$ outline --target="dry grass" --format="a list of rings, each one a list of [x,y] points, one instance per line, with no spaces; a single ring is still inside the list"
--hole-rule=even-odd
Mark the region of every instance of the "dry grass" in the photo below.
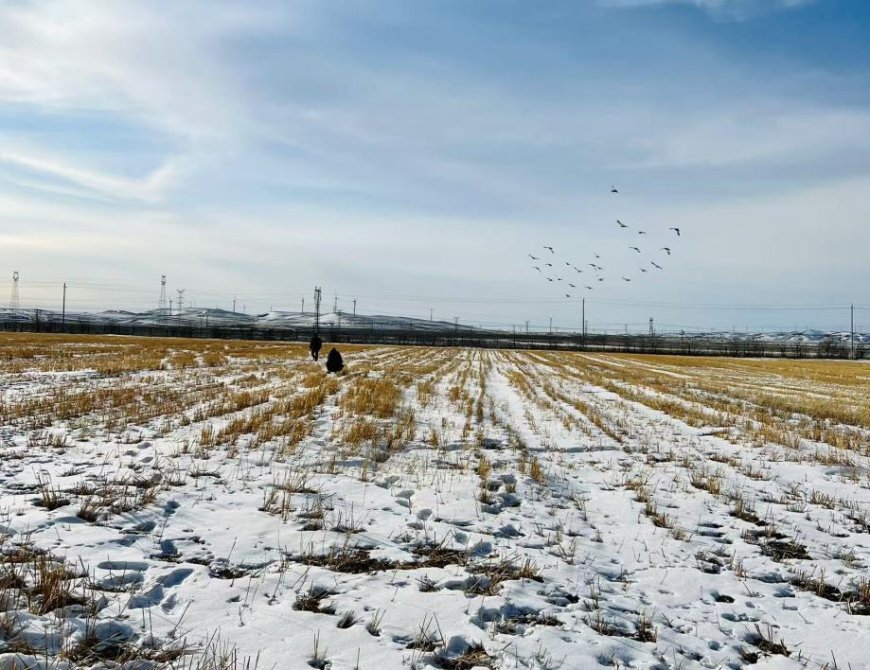
[[[542,354],[544,361],[560,379],[582,381],[615,393],[628,401],[641,404],[679,419],[692,426],[714,425],[733,428],[732,439],[739,433],[763,443],[775,443],[794,449],[802,449],[805,441],[828,444],[838,449],[854,451],[866,455],[870,452],[870,375],[863,364],[838,361],[753,360],[691,357],[626,355]],[[577,399],[557,393],[556,398],[567,404],[575,404]],[[580,411],[586,411],[582,405],[575,405]]]
[[[373,378],[361,377],[353,380],[341,402],[341,409],[355,415],[368,415],[382,419],[392,418],[397,412],[402,396],[402,389],[390,378]]]

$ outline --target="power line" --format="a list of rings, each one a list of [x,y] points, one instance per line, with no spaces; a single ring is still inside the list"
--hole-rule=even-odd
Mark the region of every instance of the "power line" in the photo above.
[[[703,303],[585,298],[588,304],[602,305],[662,307],[689,309],[755,310],[782,310],[833,311],[850,309],[850,303],[837,304],[715,303]],[[534,298],[530,299],[497,297],[440,296],[422,295],[386,295],[359,295],[355,297],[376,300],[406,302],[446,302],[472,304],[505,304],[524,305],[581,303],[581,299],[568,300],[559,298]],[[120,292],[130,295],[147,295],[150,291],[142,289],[139,285],[99,282],[73,278],[67,281],[28,281],[28,286],[61,287],[64,282],[70,287],[103,291]],[[201,296],[223,298],[231,292],[187,287]],[[287,291],[268,292],[249,294],[252,299],[266,299],[278,296],[287,297]],[[860,311],[870,311],[870,306],[855,304],[854,309]],[[334,307],[337,311],[338,299],[351,299],[336,293]]]

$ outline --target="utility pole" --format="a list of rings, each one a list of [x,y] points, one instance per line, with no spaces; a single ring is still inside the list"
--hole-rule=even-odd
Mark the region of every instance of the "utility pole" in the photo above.
[[[334,300],[333,314],[338,312],[337,293],[335,293]]]
[[[854,342],[855,338],[854,315],[854,303],[850,307],[850,359],[855,359],[855,353]]]
[[[653,317],[650,317],[649,322],[649,334],[650,336],[654,336],[654,321]]]
[[[315,313],[315,334],[319,333],[319,321],[321,298],[321,287],[315,287],[314,291]]]
[[[180,319],[183,307],[183,302],[185,289],[177,289],[177,313]]]
[[[234,294],[233,303],[233,307],[232,309],[233,313],[236,313],[236,302],[237,298]]]
[[[581,321],[582,344],[585,348],[586,338],[586,331],[585,308],[585,296],[582,300],[582,308],[581,315],[582,323]]]
[[[355,318],[356,314],[356,308],[357,300],[355,297],[352,302],[353,302],[353,315]]]
[[[529,320],[526,320],[525,323],[525,329],[526,335],[529,335]]]
[[[304,305],[305,301],[304,297],[302,297],[301,302],[301,314],[304,315]]]
[[[553,328],[552,323],[553,319],[551,315],[549,318],[549,333],[551,336],[553,332]]]
[[[458,335],[458,317],[454,317],[455,323],[455,331]]]
[[[430,322],[434,321],[433,320],[433,310],[434,309],[430,308]]]
[[[66,300],[67,285],[64,281],[63,287],[63,291],[62,314],[62,325],[65,325]]]

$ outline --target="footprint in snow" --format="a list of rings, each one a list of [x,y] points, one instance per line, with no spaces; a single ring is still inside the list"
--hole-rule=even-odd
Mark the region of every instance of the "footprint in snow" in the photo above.
[[[400,476],[396,475],[392,475],[387,477],[382,481],[377,483],[377,485],[385,489],[389,488],[401,480]]]
[[[152,564],[141,561],[118,561],[108,560],[98,563],[96,567],[103,570],[118,571],[126,572],[127,571],[144,571],[153,566]]]
[[[128,609],[146,609],[160,604],[164,597],[165,590],[160,584],[156,584],[145,592],[133,595],[128,602]]]
[[[159,542],[160,552],[154,553],[149,557],[160,560],[173,560],[179,556],[179,551],[173,540],[165,539]]]
[[[477,543],[471,548],[471,552],[475,557],[479,557],[483,558],[489,556],[493,553],[494,548],[491,542],[482,540]]]
[[[409,508],[411,507],[411,498],[415,492],[409,489],[406,489],[396,494],[396,502],[400,505]]]
[[[172,570],[168,573],[157,578],[154,585],[143,593],[137,594],[131,597],[128,607],[132,609],[146,609],[158,605],[167,613],[174,608],[177,600],[175,594],[166,595],[166,590],[178,586],[194,571],[189,568],[178,568]]]
[[[128,534],[133,534],[148,533],[152,531],[156,528],[156,522],[153,520],[147,520],[131,526],[123,528],[121,532]]]
[[[113,573],[101,579],[96,581],[97,586],[102,589],[112,591],[118,591],[130,589],[141,584],[144,580],[143,572],[137,571],[130,571],[128,572],[122,572],[119,574]]]
[[[176,607],[177,603],[177,598],[175,593],[171,593],[160,605],[161,609],[164,613],[168,614]]]
[[[193,569],[189,568],[177,568],[162,576],[157,579],[157,583],[158,583],[167,588],[171,588],[179,585],[193,573]]]

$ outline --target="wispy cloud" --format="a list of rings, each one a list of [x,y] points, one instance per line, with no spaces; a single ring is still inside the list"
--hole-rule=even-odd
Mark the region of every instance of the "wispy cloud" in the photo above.
[[[715,17],[739,20],[763,14],[772,11],[797,9],[813,3],[817,0],[599,0],[599,4],[606,7],[627,8],[679,6],[695,7],[706,11]]]
[[[77,194],[87,197],[90,192],[101,199],[118,200],[133,200],[154,203],[160,200],[165,189],[172,183],[178,172],[177,162],[171,160],[143,179],[132,179],[86,170],[59,162],[48,158],[5,151],[0,151],[0,164],[11,166],[36,178],[28,182],[31,187],[39,188],[41,183],[47,191],[62,189],[64,185],[78,187]]]

